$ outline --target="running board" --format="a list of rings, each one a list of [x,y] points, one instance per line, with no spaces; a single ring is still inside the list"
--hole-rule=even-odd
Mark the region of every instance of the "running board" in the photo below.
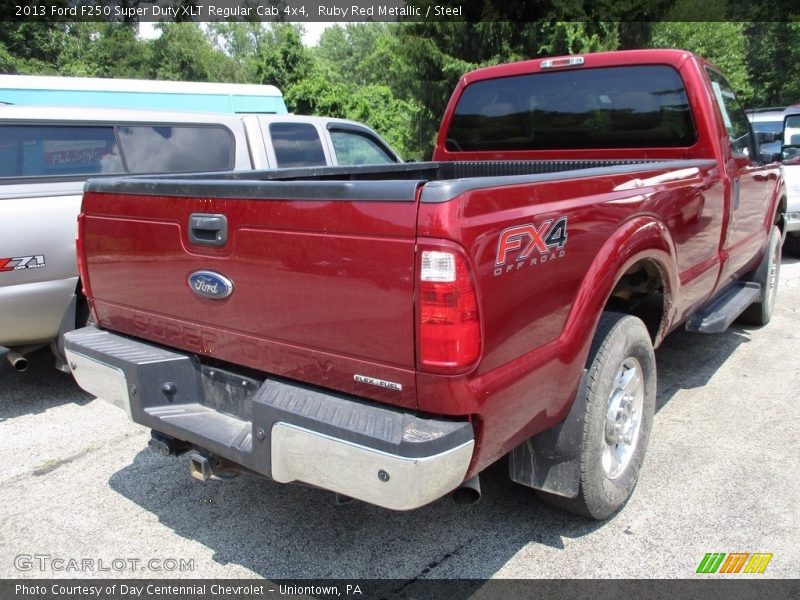
[[[760,300],[762,296],[761,285],[754,282],[739,282],[717,297],[710,305],[694,314],[686,323],[686,330],[694,332],[707,333],[717,333],[724,332],[735,319],[751,304]]]

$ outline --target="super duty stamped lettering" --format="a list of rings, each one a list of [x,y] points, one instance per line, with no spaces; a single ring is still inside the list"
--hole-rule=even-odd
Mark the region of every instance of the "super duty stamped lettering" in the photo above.
[[[567,217],[563,216],[556,219],[549,219],[544,221],[537,226],[533,224],[525,224],[506,228],[499,236],[494,273],[495,277],[527,266],[533,266],[565,256],[565,248],[567,241]],[[509,256],[514,260],[509,263]]]

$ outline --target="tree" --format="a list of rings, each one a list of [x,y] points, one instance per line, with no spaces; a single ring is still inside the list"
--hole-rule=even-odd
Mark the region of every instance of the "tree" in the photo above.
[[[226,78],[230,81],[241,83],[256,83],[259,79],[259,57],[264,47],[273,42],[273,37],[270,31],[260,22],[216,22],[206,24],[206,35],[215,50],[227,56]]]
[[[180,23],[160,23],[161,36],[153,42],[152,62],[150,68],[150,77],[166,80],[212,81],[225,81],[225,56],[215,50],[200,28],[196,23],[184,22]]]
[[[746,48],[748,72],[753,89],[752,106],[779,106],[800,103],[800,74],[797,70],[796,66],[800,60],[800,24],[781,22],[756,22],[746,24]]]
[[[748,104],[754,94],[747,69],[745,38],[745,27],[743,23],[735,22],[663,22],[654,25],[651,47],[660,48],[678,48],[688,50],[705,58],[719,67],[743,103]]]
[[[5,48],[5,52],[13,58],[9,67],[9,71],[25,74],[58,74],[59,61],[67,42],[68,30],[68,25],[64,23],[52,23],[33,21],[22,22],[5,22],[0,30],[0,44]]]
[[[275,85],[285,93],[292,85],[304,80],[314,71],[314,58],[302,42],[302,31],[298,25],[283,23],[273,23],[268,37],[258,48],[257,78],[260,83]]]
[[[153,44],[147,41],[138,39],[138,24],[124,23],[107,23],[99,24],[97,34],[90,44],[88,57],[94,65],[93,75],[100,77],[133,78],[148,78],[149,67],[153,61],[152,56]]]
[[[285,94],[285,99],[291,111],[299,114],[328,116],[349,119],[362,122],[373,128],[394,148],[405,158],[421,159],[415,134],[420,107],[415,103],[396,98],[388,86],[372,85],[353,87],[340,82],[333,82],[318,71],[311,76],[289,87]]]

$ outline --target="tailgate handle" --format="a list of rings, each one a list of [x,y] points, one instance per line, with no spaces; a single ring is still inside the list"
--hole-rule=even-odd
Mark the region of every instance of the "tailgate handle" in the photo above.
[[[188,237],[191,243],[200,245],[213,246],[223,246],[227,243],[228,233],[227,219],[225,215],[219,214],[194,213],[190,216]]]

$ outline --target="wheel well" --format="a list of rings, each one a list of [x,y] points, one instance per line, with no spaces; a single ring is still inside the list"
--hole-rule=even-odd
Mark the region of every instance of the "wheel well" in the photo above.
[[[604,310],[632,315],[641,319],[644,323],[654,344],[659,342],[664,313],[665,299],[665,289],[661,271],[657,264],[650,260],[643,260],[630,267],[620,278],[606,303]]]

